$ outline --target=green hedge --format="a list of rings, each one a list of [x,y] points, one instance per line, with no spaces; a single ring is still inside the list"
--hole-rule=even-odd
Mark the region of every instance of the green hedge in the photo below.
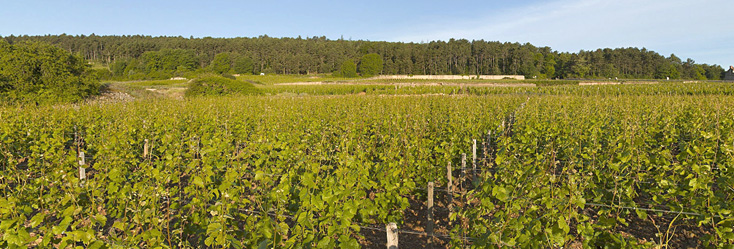
[[[247,82],[231,79],[220,76],[206,75],[191,81],[185,95],[186,97],[195,96],[229,95],[259,95],[260,91],[251,84]]]
[[[571,85],[578,85],[579,83],[579,81],[571,80],[537,80],[539,81],[530,82],[536,84],[536,86],[552,86]]]

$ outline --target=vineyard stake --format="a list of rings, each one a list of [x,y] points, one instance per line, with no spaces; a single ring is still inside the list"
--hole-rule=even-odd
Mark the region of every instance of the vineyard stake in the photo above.
[[[433,248],[433,237],[434,223],[433,218],[434,200],[434,182],[428,182],[427,190],[428,194],[427,201],[427,226],[426,231],[428,235],[428,248]]]
[[[492,161],[492,155],[493,151],[492,146],[492,134],[491,130],[489,130],[487,136],[487,143],[489,159],[488,162],[485,162],[485,166],[488,167],[492,167],[493,162]]]
[[[74,134],[74,144],[77,148],[77,152],[79,152],[79,151],[78,134],[76,125],[75,124],[74,131],[75,129]]]
[[[473,167],[472,174],[472,183],[476,182],[476,173],[477,149],[477,143],[476,139],[473,139],[473,150],[472,167]]]
[[[447,191],[449,202],[448,206],[449,212],[449,217],[451,216],[453,199],[452,189],[453,184],[452,177],[451,162],[448,162],[447,167],[447,176],[448,180]],[[449,226],[451,226],[451,222],[449,218]]]
[[[146,160],[149,154],[149,141],[150,140],[146,139],[144,141],[144,147],[143,156]]]
[[[86,179],[86,168],[84,167],[85,165],[85,156],[84,152],[79,152],[79,163],[78,161],[79,167],[79,179],[82,180]]]
[[[466,178],[465,174],[466,170],[466,154],[462,154],[462,159],[461,172],[460,176],[461,178],[460,182],[461,188],[462,191],[463,189],[463,183]]]
[[[486,162],[488,148],[488,144],[487,141],[483,141],[482,144],[483,147],[481,148],[483,149],[482,152],[482,160]]]
[[[392,222],[386,225],[387,239],[387,248],[390,249],[398,249],[398,231],[396,223]]]
[[[492,143],[492,132],[490,129],[487,134],[487,144],[490,149],[491,149]]]

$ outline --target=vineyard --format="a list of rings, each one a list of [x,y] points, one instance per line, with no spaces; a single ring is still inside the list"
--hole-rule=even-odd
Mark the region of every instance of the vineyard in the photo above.
[[[0,247],[7,248],[337,248],[385,248],[387,224],[397,224],[401,247],[499,248],[504,247],[535,248],[733,248],[734,240],[734,86],[725,83],[681,84],[651,85],[521,87],[399,86],[267,86],[263,91],[271,96],[209,97],[30,107],[0,107]],[[427,190],[434,185],[435,195]]]
[[[728,83],[714,83],[698,84],[674,83],[647,85],[643,84],[620,85],[576,86],[572,85],[548,87],[522,86],[504,87],[511,84],[499,84],[499,87],[474,86],[470,84],[456,85],[451,86],[420,84],[336,84],[314,85],[290,85],[268,86],[259,88],[265,93],[271,95],[338,95],[363,93],[367,95],[451,95],[455,94],[484,96],[489,95],[538,95],[542,96],[549,95],[578,96],[586,97],[603,96],[607,97],[620,96],[648,96],[652,95],[667,96],[690,95],[734,95],[734,84]]]

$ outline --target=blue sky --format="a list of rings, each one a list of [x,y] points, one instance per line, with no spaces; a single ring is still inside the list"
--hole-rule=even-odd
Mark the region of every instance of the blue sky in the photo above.
[[[126,1],[60,0],[54,1],[27,0],[23,1],[5,1],[0,9],[0,35],[88,34],[109,35],[130,35],[134,34],[194,37],[254,37],[266,34],[271,37],[322,36],[332,39],[344,38],[356,40],[422,42],[455,38],[459,39],[530,43],[539,46],[549,46],[555,50],[572,52],[602,48],[633,47],[646,48],[667,56],[673,53],[684,59],[691,58],[700,63],[717,64],[727,67],[734,64],[734,14],[732,0],[560,0],[476,1],[472,0],[438,1],[429,0],[417,1],[380,0],[346,1],[313,0],[307,1],[228,1],[218,0],[204,1],[132,0]]]

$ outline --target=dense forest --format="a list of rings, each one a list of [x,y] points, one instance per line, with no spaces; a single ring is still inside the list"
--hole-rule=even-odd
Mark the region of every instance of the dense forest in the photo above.
[[[71,36],[62,34],[41,36],[9,36],[0,38],[12,44],[28,41],[38,41],[50,43],[90,61],[108,67],[112,77],[131,79],[162,78],[184,75],[189,72],[202,71],[246,74],[250,73],[305,74],[351,72],[352,64],[361,67],[362,60],[374,54],[380,55],[383,62],[379,74],[417,74],[439,75],[444,74],[467,75],[473,74],[490,75],[524,75],[529,78],[588,78],[685,79],[720,80],[725,70],[719,65],[698,64],[692,59],[683,60],[673,55],[667,57],[646,49],[632,48],[601,49],[571,53],[554,51],[549,47],[537,47],[531,44],[527,44],[478,40],[470,41],[463,39],[422,43],[409,43],[372,41],[330,40],[323,37],[301,38],[275,38],[264,36],[253,38],[201,38],[134,36],[107,36],[87,35]]]

